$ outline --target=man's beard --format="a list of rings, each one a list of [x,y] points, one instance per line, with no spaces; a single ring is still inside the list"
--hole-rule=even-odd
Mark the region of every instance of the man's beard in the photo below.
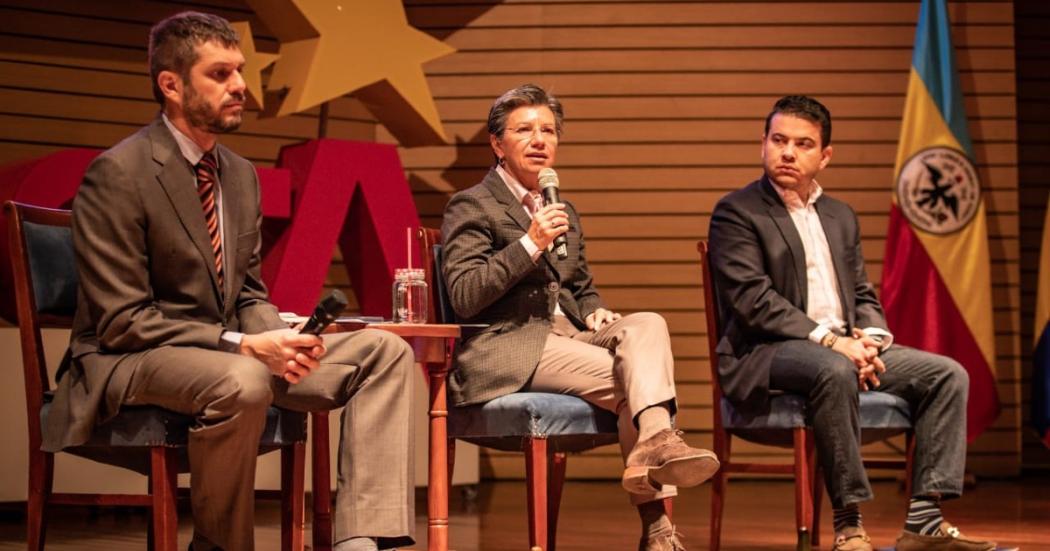
[[[215,134],[232,132],[238,128],[242,121],[242,112],[234,115],[230,115],[227,119],[223,119],[222,112],[223,108],[230,103],[236,102],[243,103],[245,98],[242,93],[234,93],[229,100],[225,101],[218,110],[213,110],[209,104],[199,95],[192,86],[186,86],[183,98],[184,114],[190,125],[197,128],[203,128]]]

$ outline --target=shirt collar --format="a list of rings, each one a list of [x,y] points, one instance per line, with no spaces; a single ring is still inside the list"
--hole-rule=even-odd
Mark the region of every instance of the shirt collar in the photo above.
[[[206,152],[189,137],[180,131],[170,120],[166,115],[162,113],[162,117],[165,124],[174,137],[184,158],[193,166],[197,165]]]
[[[523,202],[523,198],[531,192],[526,188],[512,175],[501,166],[497,165],[496,170],[497,174],[501,177],[505,184],[515,197],[519,203]]]
[[[801,198],[796,191],[784,188],[780,186],[771,179],[769,181],[786,206],[791,210],[804,209],[808,208],[814,204],[823,192],[822,188],[816,180],[813,180],[813,191],[810,193],[808,202],[804,205]]]

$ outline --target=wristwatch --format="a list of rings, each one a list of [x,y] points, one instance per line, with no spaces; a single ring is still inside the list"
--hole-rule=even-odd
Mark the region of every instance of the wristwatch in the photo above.
[[[880,335],[867,335],[870,339],[874,340],[877,344],[879,349],[879,356],[884,350],[884,336]]]

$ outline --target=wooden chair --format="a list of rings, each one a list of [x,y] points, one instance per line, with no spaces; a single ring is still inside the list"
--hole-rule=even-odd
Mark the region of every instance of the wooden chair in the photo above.
[[[516,392],[476,406],[449,407],[447,449],[449,481],[454,467],[455,440],[461,440],[485,447],[506,451],[523,451],[525,455],[527,487],[529,542],[531,549],[555,550],[558,514],[566,469],[567,453],[583,451],[618,442],[617,419],[613,413],[596,407],[578,397],[552,393]],[[430,294],[430,323],[455,323],[455,317],[448,299],[440,267],[442,263],[441,230],[420,227],[419,237],[426,280]],[[670,515],[671,500],[667,499],[664,503]]]
[[[54,454],[41,451],[41,429],[50,409],[50,384],[41,337],[41,328],[70,328],[76,307],[77,277],[70,225],[70,211],[41,208],[8,201],[4,206],[8,219],[14,286],[24,369],[29,443],[29,472],[27,510],[27,541],[29,551],[38,551],[44,548],[47,507],[54,504],[102,506],[113,505],[150,507],[153,519],[149,527],[149,547],[161,551],[175,551],[177,546],[176,475],[187,468],[186,447],[188,430],[193,423],[193,418],[152,406],[125,406],[114,418],[99,426],[86,444],[63,451],[133,470],[149,476],[148,493],[139,495],[54,493],[52,489]],[[304,548],[303,485],[304,479],[305,415],[270,407],[259,450],[263,453],[281,449],[282,503],[282,550],[300,551]]]
[[[331,477],[330,442],[329,438],[330,422],[330,411],[310,411],[311,468],[312,500],[312,537],[313,551],[330,551],[333,546],[333,531]]]
[[[714,450],[721,463],[720,471],[712,478],[712,488],[709,550],[719,551],[723,508],[729,473],[790,474],[794,476],[797,549],[807,550],[819,545],[819,517],[823,484],[815,452],[812,432],[806,421],[805,401],[802,396],[787,393],[775,394],[771,400],[770,413],[761,415],[746,415],[737,410],[724,398],[719,384],[717,344],[721,335],[720,312],[712,277],[707,241],[698,241],[697,247],[701,260],[705,309],[711,370]],[[901,433],[906,435],[906,460],[864,460],[866,468],[905,468],[906,495],[910,496],[914,444],[909,405],[901,398],[884,392],[865,392],[860,394],[862,440],[866,443],[882,440]],[[732,436],[760,444],[793,448],[793,462],[776,464],[736,462],[731,461]]]

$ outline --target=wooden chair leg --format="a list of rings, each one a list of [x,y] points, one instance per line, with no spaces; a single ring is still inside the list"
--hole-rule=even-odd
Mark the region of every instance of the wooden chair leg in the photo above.
[[[281,450],[281,494],[282,498],[281,519],[282,525],[281,529],[282,551],[303,551],[305,543],[304,506],[305,442],[296,442],[290,446],[284,446]]]
[[[332,547],[332,509],[330,477],[329,415],[328,411],[311,412],[312,492],[313,501],[312,524],[312,535],[313,547],[314,551],[330,551]]]
[[[448,464],[447,473],[447,482],[451,488],[453,479],[455,462],[456,441],[453,437],[452,439],[447,439],[447,454],[446,456]]]
[[[720,462],[720,467],[711,480],[712,487],[711,492],[711,511],[709,533],[709,551],[719,551],[722,520],[723,516],[724,501],[728,483],[728,468],[730,464],[731,448],[731,435],[722,430],[716,428],[714,432],[714,450]]]
[[[528,513],[529,519],[529,544],[531,549],[542,549],[542,546],[547,544],[547,494],[548,478],[547,465],[548,461],[547,450],[547,440],[543,438],[529,438],[526,442],[525,458],[526,462]]]
[[[797,541],[796,547],[797,551],[811,551],[810,535],[809,531],[812,524],[811,484],[809,478],[809,464],[807,450],[807,440],[806,429],[797,427],[793,430],[794,456],[795,498]]]
[[[913,487],[915,445],[915,439],[914,432],[909,430],[905,436],[906,447],[905,456],[905,472],[904,491],[905,495],[906,511],[910,504],[910,500],[913,496]]]
[[[155,549],[156,536],[154,532],[154,524],[151,522],[147,522],[147,550],[151,550]],[[147,488],[145,493],[148,495],[152,494],[153,482],[153,476],[152,471],[147,474]]]
[[[823,476],[816,453],[814,437],[812,431],[807,431],[807,457],[810,463],[809,474],[810,472],[812,515],[812,525],[810,529],[811,537],[811,543],[813,547],[819,549],[820,541],[820,519],[822,503]]]
[[[52,490],[54,454],[31,448],[29,455],[29,472],[26,521],[27,525],[27,542],[29,551],[43,551],[45,542],[46,534],[47,502]]]
[[[551,454],[550,461],[550,468],[548,484],[547,511],[547,551],[556,551],[556,538],[561,497],[566,473],[567,457],[565,453],[559,452]]]
[[[177,461],[175,449],[162,446],[151,447],[151,477],[152,519],[155,551],[177,551],[177,511],[176,507],[177,485]]]

